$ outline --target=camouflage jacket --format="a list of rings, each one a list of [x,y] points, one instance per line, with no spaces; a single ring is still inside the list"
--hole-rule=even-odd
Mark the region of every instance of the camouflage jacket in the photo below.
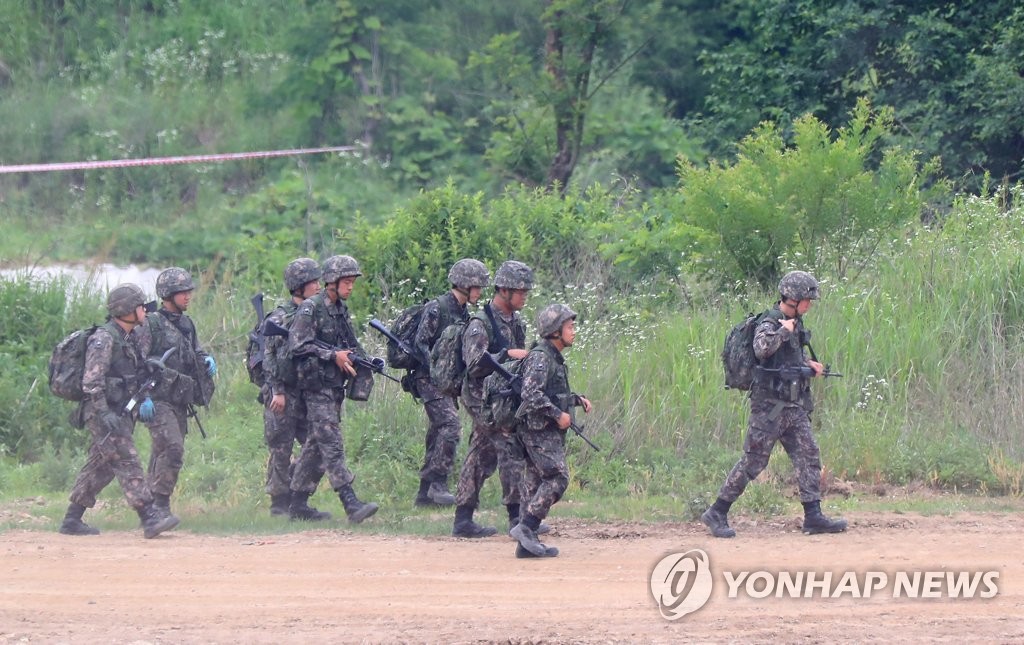
[[[507,349],[521,349],[525,348],[526,327],[519,313],[514,311],[509,319],[497,309],[488,303],[471,317],[463,334],[462,357],[466,366],[466,378],[462,391],[462,399],[468,407],[482,407],[484,400],[484,379],[492,371],[480,362],[483,356],[487,352],[499,363],[507,361]],[[487,309],[491,310],[496,328],[493,327],[487,313]]]
[[[453,293],[450,291],[425,304],[415,336],[414,348],[421,366],[415,370],[417,378],[429,378],[429,370],[431,349],[445,328],[459,320],[468,321],[468,314],[465,305],[458,302]]]
[[[296,362],[299,388],[316,390],[344,388],[346,377],[334,362],[335,350],[348,349],[364,353],[352,327],[348,310],[344,300],[340,299],[332,303],[325,292],[321,292],[299,305],[291,324],[288,340],[288,351]]]
[[[802,318],[797,318],[793,333],[786,330],[779,321],[786,318],[777,305],[768,313],[755,330],[753,344],[755,354],[762,366],[767,368],[794,367],[806,366],[807,357],[803,348],[810,338],[810,331],[804,327]],[[793,381],[786,381],[776,374],[757,371],[751,389],[751,398],[759,400],[775,400],[799,405],[809,411],[814,409],[809,379],[804,378]]]
[[[161,307],[156,313],[147,316],[145,322],[134,330],[133,334],[137,335],[139,346],[145,356],[159,359],[169,349],[173,347],[177,350],[166,359],[165,368],[157,385],[150,394],[153,399],[178,404],[186,404],[194,402],[194,388],[198,379],[205,377],[205,358],[208,354],[200,346],[193,320],[183,313],[173,313]]]
[[[563,411],[573,414],[573,408],[578,402],[578,398],[571,390],[568,378],[568,368],[560,351],[547,339],[542,339],[530,350],[521,367],[522,383],[521,396],[522,402],[516,414],[517,417],[526,421],[526,429],[533,431],[548,430],[557,430],[557,421]]]
[[[297,377],[295,363],[288,351],[288,337],[280,336],[265,336],[264,367],[266,382],[270,389],[272,395],[292,393],[297,385]],[[290,299],[277,307],[268,315],[267,319],[284,328],[289,329],[299,306]]]
[[[110,411],[120,415],[128,401],[137,391],[144,376],[143,371],[144,360],[132,334],[126,334],[116,322],[109,320],[103,325],[98,327],[89,339],[86,349],[82,385],[86,418]]]

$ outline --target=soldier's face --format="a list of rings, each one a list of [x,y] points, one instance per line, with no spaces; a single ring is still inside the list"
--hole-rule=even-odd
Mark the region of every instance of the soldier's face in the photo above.
[[[478,302],[482,292],[482,287],[475,286],[469,288],[468,293],[468,302],[474,305]]]
[[[526,303],[528,295],[528,290],[522,289],[510,289],[509,291],[508,300],[510,308],[515,311],[523,309]]]
[[[812,306],[813,300],[809,299],[805,299],[798,302],[796,309],[799,316],[802,316],[808,312]]]
[[[569,347],[573,344],[576,333],[575,326],[575,320],[569,319],[562,324],[560,335],[562,342],[565,347]]]
[[[190,304],[193,292],[190,290],[188,291],[184,291],[173,294],[170,300],[176,310],[180,312],[188,311],[187,310]]]
[[[343,300],[347,300],[352,293],[357,276],[350,276],[342,278],[336,283],[337,295]]]

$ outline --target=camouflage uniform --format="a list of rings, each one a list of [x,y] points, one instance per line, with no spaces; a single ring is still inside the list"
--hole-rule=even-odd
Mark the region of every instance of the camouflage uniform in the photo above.
[[[144,369],[142,355],[130,337],[114,321],[108,321],[90,337],[86,351],[82,388],[84,395],[84,420],[92,438],[86,462],[77,477],[70,495],[70,502],[89,508],[95,505],[97,496],[116,476],[129,505],[138,512],[152,504],[153,497],[145,478],[132,436],[134,421],[131,415],[124,413],[125,405],[140,387],[140,370]]]
[[[468,317],[465,305],[461,303],[449,292],[425,304],[415,338],[415,347],[422,365],[413,372],[418,393],[423,402],[428,419],[428,428],[425,440],[425,455],[420,477],[421,481],[445,485],[452,470],[457,445],[461,438],[461,424],[459,419],[456,399],[442,394],[430,379],[429,369],[431,348],[446,327],[459,320],[466,321]]]
[[[353,483],[354,476],[347,466],[340,422],[345,395],[346,378],[334,362],[333,351],[317,345],[316,340],[332,347],[362,350],[351,326],[347,306],[341,298],[332,304],[326,294],[322,292],[300,304],[296,312],[289,333],[289,350],[296,363],[298,381],[307,415],[309,437],[303,447],[295,464],[291,484],[291,490],[313,493],[321,476],[325,471],[334,490]]]
[[[755,479],[767,465],[775,442],[780,442],[794,464],[801,502],[812,502],[820,499],[820,482],[821,466],[819,450],[812,433],[810,415],[814,408],[809,379],[784,381],[776,375],[758,371],[750,392],[751,412],[742,456],[727,477],[718,496],[729,502],[735,501],[742,493],[749,482]],[[762,365],[769,368],[806,366],[806,358],[800,339],[810,337],[801,319],[796,319],[795,330],[790,332],[781,326],[779,321],[786,316],[775,306],[755,330],[754,351]]]
[[[300,448],[306,443],[308,432],[308,416],[301,392],[298,388],[295,364],[287,354],[287,338],[280,336],[267,336],[265,342],[264,368],[266,379],[261,391],[264,402],[264,436],[269,453],[265,491],[274,498],[286,498],[290,496],[290,485],[293,474],[292,459],[294,442],[298,442]],[[288,329],[299,306],[290,300],[272,311],[267,319],[284,328]],[[283,394],[285,398],[285,409],[280,413],[271,412],[270,404],[275,394]],[[322,463],[310,464],[313,469],[312,493],[324,474]]]
[[[198,380],[206,376],[198,373],[207,369],[204,363],[207,354],[199,344],[194,323],[185,313],[174,313],[162,307],[158,312],[147,317],[145,324],[137,328],[140,345],[147,356],[159,358],[170,348],[178,348],[167,359],[157,386],[150,394],[155,410],[152,420],[145,423],[152,438],[152,447],[148,470],[149,483],[155,495],[170,497],[174,490],[183,464],[185,436],[187,432],[188,406],[200,403],[197,396]]]
[[[767,465],[775,443],[780,442],[792,461],[796,473],[800,499],[804,508],[803,532],[809,534],[843,532],[847,526],[846,520],[825,517],[820,508],[820,483],[821,469],[820,452],[812,433],[810,414],[814,407],[809,378],[785,379],[780,373],[756,370],[750,393],[751,409],[743,454],[727,476],[714,503],[702,514],[701,519],[716,538],[732,538],[736,532],[728,525],[727,516],[732,504]],[[783,277],[779,285],[780,301],[760,322],[754,332],[753,349],[760,367],[770,369],[807,367],[808,361],[803,348],[809,344],[810,332],[804,327],[800,308],[802,302],[819,298],[819,285],[814,277],[804,271],[792,271]],[[792,332],[782,325],[788,315],[781,310],[784,302],[796,315]]]
[[[463,335],[463,358],[467,368],[467,377],[462,390],[462,399],[473,421],[473,427],[466,458],[461,470],[456,495],[456,505],[476,508],[479,504],[479,493],[485,480],[498,470],[503,492],[503,502],[506,506],[519,504],[519,483],[524,464],[520,449],[515,446],[514,428],[500,428],[490,424],[484,409],[484,379],[491,371],[480,363],[484,354],[489,352],[499,364],[507,359],[507,349],[524,349],[526,327],[517,311],[508,319],[489,302],[483,307],[491,309],[496,326],[493,330],[486,312],[472,316]]]

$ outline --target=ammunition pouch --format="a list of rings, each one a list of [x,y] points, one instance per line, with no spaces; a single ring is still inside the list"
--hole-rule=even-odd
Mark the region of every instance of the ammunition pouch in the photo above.
[[[367,367],[360,365],[356,365],[356,376],[348,378],[347,397],[354,401],[367,401],[373,388],[374,383],[373,372]]]

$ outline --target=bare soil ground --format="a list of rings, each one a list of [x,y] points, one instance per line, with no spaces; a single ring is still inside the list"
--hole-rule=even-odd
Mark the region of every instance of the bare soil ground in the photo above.
[[[138,532],[108,532],[96,537],[66,537],[48,530],[13,530],[0,534],[0,643],[243,643],[380,642],[504,643],[854,641],[1024,642],[1024,520],[1013,514],[959,514],[949,517],[863,512],[849,515],[850,531],[841,535],[803,536],[796,517],[760,522],[739,518],[735,540],[714,540],[697,523],[601,524],[551,517],[555,531],[545,541],[562,549],[559,558],[521,561],[513,558],[514,544],[506,535],[475,541],[449,538],[369,535],[337,527],[282,535],[217,537],[189,533],[186,520],[180,529],[148,541]],[[868,598],[728,598],[721,572],[762,571],[887,571],[998,571],[998,596],[989,599],[897,598],[880,593]],[[651,570],[666,554],[704,549],[715,577],[713,595],[702,609],[674,621],[664,619],[650,590]]]

